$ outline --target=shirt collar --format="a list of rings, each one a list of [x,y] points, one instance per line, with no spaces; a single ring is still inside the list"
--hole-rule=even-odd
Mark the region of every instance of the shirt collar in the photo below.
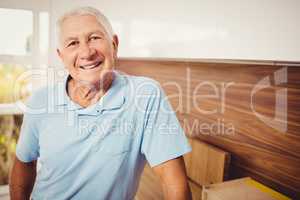
[[[80,105],[72,101],[67,93],[67,84],[70,78],[70,75],[66,76],[64,80],[63,84],[58,85],[58,91],[59,95],[58,101],[56,105],[59,106],[65,106],[69,111],[71,110],[75,111],[79,114],[88,115],[97,115],[102,113],[102,111],[107,110],[112,110],[121,108],[122,106],[125,102],[125,89],[126,81],[124,76],[119,73],[115,71],[114,72],[115,76],[111,86],[107,92],[102,96],[98,102],[86,108],[81,107]]]

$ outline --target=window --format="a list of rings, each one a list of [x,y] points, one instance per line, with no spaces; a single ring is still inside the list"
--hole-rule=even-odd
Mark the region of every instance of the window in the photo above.
[[[33,80],[21,80],[19,79],[21,75],[31,69],[46,67],[48,63],[48,52],[49,30],[49,17],[48,12],[43,11],[18,9],[0,8],[0,23],[1,25],[0,42],[0,105],[13,103],[21,98],[22,99],[27,97],[31,93]]]
[[[0,43],[2,44],[0,47],[0,55],[27,55],[31,53],[32,47],[32,42],[31,38],[33,33],[33,16],[31,11],[20,10],[10,9],[6,9],[0,8],[0,24],[5,25],[1,32]]]
[[[49,18],[48,9],[49,5],[47,0],[40,1],[36,0],[19,1],[13,0],[7,1],[0,1],[0,23],[1,27],[0,36],[0,185],[4,184],[8,184],[8,176],[14,156],[16,144],[22,120],[22,115],[13,115],[21,111],[15,106],[14,102],[27,97],[38,84],[36,80],[30,76],[23,76],[32,70],[43,67],[47,67],[48,61],[49,22]]]

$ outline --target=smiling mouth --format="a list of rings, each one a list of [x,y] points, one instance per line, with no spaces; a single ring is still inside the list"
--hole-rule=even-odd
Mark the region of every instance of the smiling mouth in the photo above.
[[[84,70],[88,70],[93,69],[100,66],[102,63],[102,61],[100,61],[96,63],[91,65],[85,65],[79,67]]]

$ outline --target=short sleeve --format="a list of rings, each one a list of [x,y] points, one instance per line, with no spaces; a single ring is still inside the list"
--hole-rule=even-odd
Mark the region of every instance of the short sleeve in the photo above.
[[[151,167],[152,167],[167,161],[178,157],[191,151],[191,148],[176,116],[176,115],[168,101],[168,100],[162,89],[157,85],[155,90],[149,98],[145,117],[143,138],[142,139],[142,145],[141,150]]]
[[[20,134],[17,144],[16,151],[16,155],[19,160],[23,162],[30,162],[37,159],[39,156],[39,151],[38,130],[36,123],[37,125],[38,119],[38,114],[32,114],[25,112],[23,118],[23,122],[21,127]]]

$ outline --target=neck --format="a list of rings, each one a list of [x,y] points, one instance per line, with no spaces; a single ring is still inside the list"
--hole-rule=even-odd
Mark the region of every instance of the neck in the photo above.
[[[113,73],[109,75],[107,75],[100,81],[96,83],[88,83],[81,81],[76,81],[76,80],[72,78],[68,81],[67,85],[68,93],[72,101],[73,101],[83,107],[87,107],[90,105],[94,104],[99,101],[99,100],[109,89],[114,79],[114,75]]]

